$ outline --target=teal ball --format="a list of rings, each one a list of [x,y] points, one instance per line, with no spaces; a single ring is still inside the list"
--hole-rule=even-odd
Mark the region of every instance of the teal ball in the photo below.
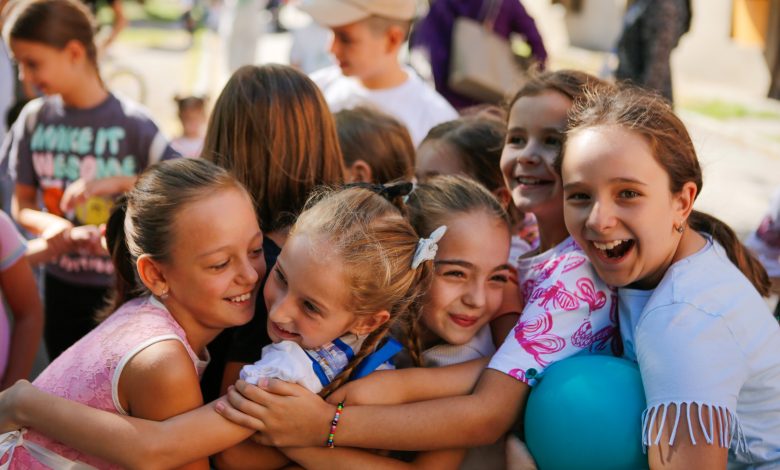
[[[636,364],[624,359],[603,355],[581,355],[562,360],[548,367],[528,398],[524,422],[526,443],[540,470],[574,469],[585,470],[627,470],[648,468],[646,455],[643,451],[641,437],[641,415],[647,405],[640,374]]]

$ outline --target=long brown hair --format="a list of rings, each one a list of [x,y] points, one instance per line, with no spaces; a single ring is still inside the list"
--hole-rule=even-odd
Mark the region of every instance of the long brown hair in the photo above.
[[[240,68],[232,76],[217,99],[209,120],[202,157],[228,170],[247,188],[256,200],[256,209],[264,233],[291,226],[302,209],[310,193],[316,186],[338,184],[343,180],[343,165],[333,118],[319,89],[307,76],[291,67],[276,64],[259,66],[248,65]]]
[[[657,96],[629,86],[622,86],[609,89],[594,88],[575,104],[570,115],[570,135],[587,128],[605,125],[616,125],[637,133],[648,142],[654,157],[669,176],[671,193],[680,193],[684,184],[694,182],[699,196],[703,183],[701,170],[693,143],[684,125],[668,103]],[[752,283],[761,295],[766,296],[769,292],[769,279],[763,267],[741,243],[732,229],[727,225],[713,216],[694,210],[690,215],[687,223],[694,230],[710,234],[725,250],[729,258]],[[555,166],[560,168],[561,157]]]
[[[337,388],[348,379],[361,360],[371,353],[397,322],[419,315],[421,299],[430,284],[433,269],[431,261],[424,262],[416,269],[411,268],[412,262],[419,238],[398,207],[383,197],[367,189],[354,187],[338,191],[321,190],[314,195],[292,228],[290,236],[301,233],[317,237],[325,237],[329,246],[343,264],[351,297],[350,310],[357,317],[370,315],[385,310],[389,312],[390,319],[367,336],[360,349],[345,368],[320,394],[325,396]]]

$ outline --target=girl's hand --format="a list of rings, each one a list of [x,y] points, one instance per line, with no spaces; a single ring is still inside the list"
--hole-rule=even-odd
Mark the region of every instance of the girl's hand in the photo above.
[[[74,227],[70,232],[70,238],[73,243],[74,248],[79,251],[87,254],[98,255],[105,255],[107,252],[101,243],[101,231],[99,227],[94,225],[86,225],[84,226]]]
[[[19,380],[11,387],[0,393],[0,433],[2,433],[16,430],[22,427],[16,412],[18,409],[21,399],[35,392],[37,389],[31,385],[27,380]]]
[[[278,447],[301,446],[320,446],[324,445],[336,407],[327,403],[319,396],[298,385],[274,379],[260,382],[260,387],[251,385],[239,379],[235,386],[229,388],[227,396],[229,404],[222,400],[214,407],[220,415],[237,424],[258,431],[253,439],[260,444]]]
[[[94,194],[92,188],[94,181],[81,178],[67,186],[60,201],[60,208],[64,214],[78,205],[85,202],[90,197]]]
[[[65,219],[61,219],[55,223],[48,226],[41,234],[41,238],[45,240],[48,253],[53,257],[72,251],[73,247],[73,242],[70,237],[70,233],[73,228],[73,224]]]

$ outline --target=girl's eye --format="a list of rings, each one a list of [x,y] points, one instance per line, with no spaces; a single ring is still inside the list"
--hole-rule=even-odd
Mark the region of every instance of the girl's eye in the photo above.
[[[585,201],[589,200],[589,196],[587,194],[583,193],[573,193],[567,196],[566,195],[566,200],[573,201]]]
[[[261,248],[256,248],[258,249],[251,250],[251,256],[256,258],[262,255],[263,251],[263,249]]]
[[[506,284],[509,280],[507,275],[505,274],[496,274],[492,276],[491,276],[489,280],[495,283]]]
[[[524,136],[516,135],[510,135],[508,136],[507,137],[507,144],[519,146],[525,146],[527,142],[527,140]]]
[[[619,197],[626,199],[632,199],[640,196],[640,195],[637,191],[629,190],[624,190],[619,193]]]
[[[216,271],[220,270],[226,267],[228,264],[230,260],[229,259],[225,261],[211,266],[209,268]]]
[[[278,267],[275,267],[274,270],[273,270],[278,281],[282,284],[286,286],[287,285],[287,281],[284,275]]]
[[[562,138],[557,136],[550,136],[552,137],[547,137],[545,140],[545,145],[553,147],[561,147],[562,145]]]
[[[447,271],[443,273],[443,276],[447,277],[458,278],[456,279],[461,279],[466,277],[465,273],[461,271]]]
[[[310,301],[304,300],[303,302],[303,306],[305,310],[309,313],[313,314],[317,314],[319,313],[319,309],[312,303]]]

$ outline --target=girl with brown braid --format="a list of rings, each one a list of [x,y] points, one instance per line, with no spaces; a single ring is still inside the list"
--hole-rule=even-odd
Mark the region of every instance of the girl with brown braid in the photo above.
[[[264,296],[269,311],[268,328],[273,342],[290,342],[308,357],[308,366],[318,369],[317,377],[322,381],[324,395],[350,378],[366,373],[380,365],[371,353],[383,354],[390,343],[385,340],[391,328],[408,316],[415,317],[432,275],[432,257],[418,256],[418,245],[424,245],[399,208],[378,194],[364,188],[352,188],[339,191],[325,191],[314,196],[292,229],[264,290]],[[30,427],[64,443],[127,468],[169,468],[228,449],[250,436],[254,431],[233,424],[216,413],[219,401],[163,422],[136,419],[114,415],[46,395],[21,382],[12,391],[1,396],[0,421]],[[287,459],[275,450],[248,441],[216,458],[218,467],[231,468],[233,461],[256,463],[267,469],[285,466]],[[37,398],[48,404],[42,409]],[[40,415],[27,404],[44,412]]]

